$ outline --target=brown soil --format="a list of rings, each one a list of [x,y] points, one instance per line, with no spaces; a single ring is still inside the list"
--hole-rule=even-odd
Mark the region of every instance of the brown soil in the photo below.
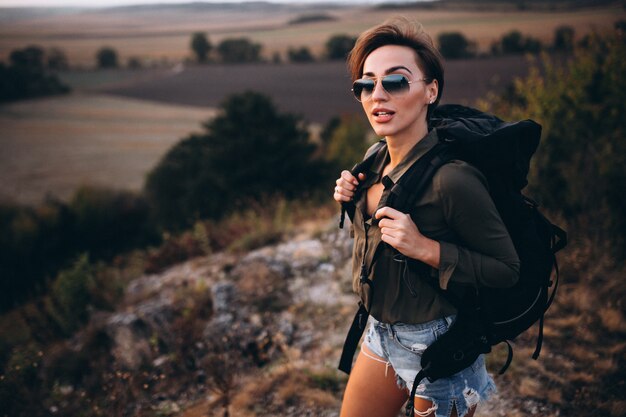
[[[287,111],[303,115],[309,122],[324,123],[333,116],[349,113],[361,113],[360,105],[353,98],[350,91],[350,81],[344,62],[327,62],[311,64],[289,64],[217,65],[191,66],[178,73],[170,73],[160,79],[151,79],[129,85],[103,89],[100,91],[122,96],[168,103],[207,107],[217,106],[228,95],[249,90],[257,91],[271,96],[281,111]],[[528,60],[523,55],[494,58],[450,61],[446,63],[446,83],[442,102],[471,104],[491,91],[500,92],[515,78],[527,74],[529,66]]]

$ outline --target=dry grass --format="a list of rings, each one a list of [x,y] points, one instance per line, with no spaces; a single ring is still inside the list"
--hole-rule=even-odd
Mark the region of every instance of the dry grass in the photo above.
[[[255,379],[244,385],[233,401],[233,416],[254,415],[261,416],[280,415],[291,408],[299,411],[293,415],[302,415],[302,411],[306,410],[311,415],[319,415],[322,410],[328,409],[335,410],[339,408],[336,390],[342,389],[339,381],[329,382],[328,384],[320,383],[325,377],[321,373],[304,368],[297,368],[288,364],[277,366],[266,372],[259,378]]]
[[[549,407],[548,415],[574,415],[619,416],[624,415],[624,361],[626,350],[624,322],[622,302],[626,293],[626,288],[623,283],[624,269],[607,255],[608,251],[600,244],[580,238],[574,241],[559,257],[559,263],[562,268],[561,280],[563,285],[559,290],[555,303],[546,315],[543,350],[538,361],[530,359],[535,335],[532,330],[520,337],[516,344],[514,361],[509,371],[503,376],[498,378],[501,387],[517,399],[531,398],[538,404]],[[506,355],[498,346],[490,359],[490,367],[493,371]]]
[[[123,189],[138,190],[142,188],[145,174],[154,166],[169,147],[191,132],[200,130],[200,123],[213,115],[212,110],[159,104],[97,95],[77,95],[25,101],[0,107],[0,198],[14,200],[21,203],[35,204],[51,193],[62,199],[69,198],[77,188],[84,184]]]

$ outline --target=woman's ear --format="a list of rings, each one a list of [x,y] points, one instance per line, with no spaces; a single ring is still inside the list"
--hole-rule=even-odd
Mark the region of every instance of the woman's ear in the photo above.
[[[429,104],[433,104],[437,99],[438,95],[438,90],[439,88],[437,79],[433,79],[427,86],[427,90],[429,94]]]

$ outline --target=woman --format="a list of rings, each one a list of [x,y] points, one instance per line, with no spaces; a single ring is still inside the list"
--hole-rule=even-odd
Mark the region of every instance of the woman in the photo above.
[[[415,161],[437,143],[437,131],[428,129],[428,117],[440,99],[444,83],[441,59],[430,38],[419,26],[404,19],[393,19],[367,31],[360,36],[348,59],[355,97],[360,101],[374,131],[386,139],[387,148],[377,156],[369,171],[356,178],[344,170],[336,183],[334,199],[341,203],[354,199],[356,187],[361,186],[354,216],[353,287],[370,313],[370,325],[345,390],[341,417],[395,417],[411,392],[413,380],[420,368],[421,352],[449,328],[457,311],[436,291],[398,261],[397,252],[427,264],[443,289],[449,284],[500,287],[513,286],[519,275],[519,261],[509,235],[488,193],[486,180],[478,170],[463,161],[454,161],[440,168],[409,214],[384,206],[390,188]],[[418,416],[472,416],[479,401],[487,398],[496,388],[481,356],[468,368],[449,378],[421,383],[416,390],[414,414]]]

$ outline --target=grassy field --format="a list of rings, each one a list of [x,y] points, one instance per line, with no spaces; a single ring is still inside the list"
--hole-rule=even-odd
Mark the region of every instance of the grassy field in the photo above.
[[[152,63],[180,61],[190,56],[189,44],[191,32],[204,30],[214,44],[227,37],[245,36],[264,45],[263,53],[267,58],[276,52],[283,53],[290,47],[308,46],[315,54],[321,54],[326,40],[333,34],[342,33],[356,35],[368,27],[394,15],[403,15],[420,21],[434,38],[442,32],[460,31],[476,43],[485,52],[494,40],[509,31],[516,29],[547,44],[552,42],[554,31],[559,25],[568,25],[574,28],[579,38],[591,30],[611,27],[615,21],[626,18],[626,12],[621,5],[565,11],[506,11],[432,10],[411,8],[384,10],[367,7],[309,6],[277,5],[261,4],[227,8],[208,5],[199,5],[183,7],[129,8],[83,11],[45,17],[5,20],[0,28],[0,60],[6,59],[13,49],[35,44],[45,47],[59,47],[66,52],[72,65],[94,66],[96,51],[105,44],[118,50],[123,63],[133,55]],[[288,23],[296,17],[315,12],[331,15],[336,20],[294,25]]]
[[[200,122],[209,118],[213,114],[210,109],[175,106],[89,94],[77,94],[63,97],[26,101],[0,107],[0,198],[27,204],[37,204],[49,193],[66,200],[81,185],[95,185],[124,189],[137,190],[142,187],[145,174],[154,166],[169,147],[192,131],[200,131]]]

